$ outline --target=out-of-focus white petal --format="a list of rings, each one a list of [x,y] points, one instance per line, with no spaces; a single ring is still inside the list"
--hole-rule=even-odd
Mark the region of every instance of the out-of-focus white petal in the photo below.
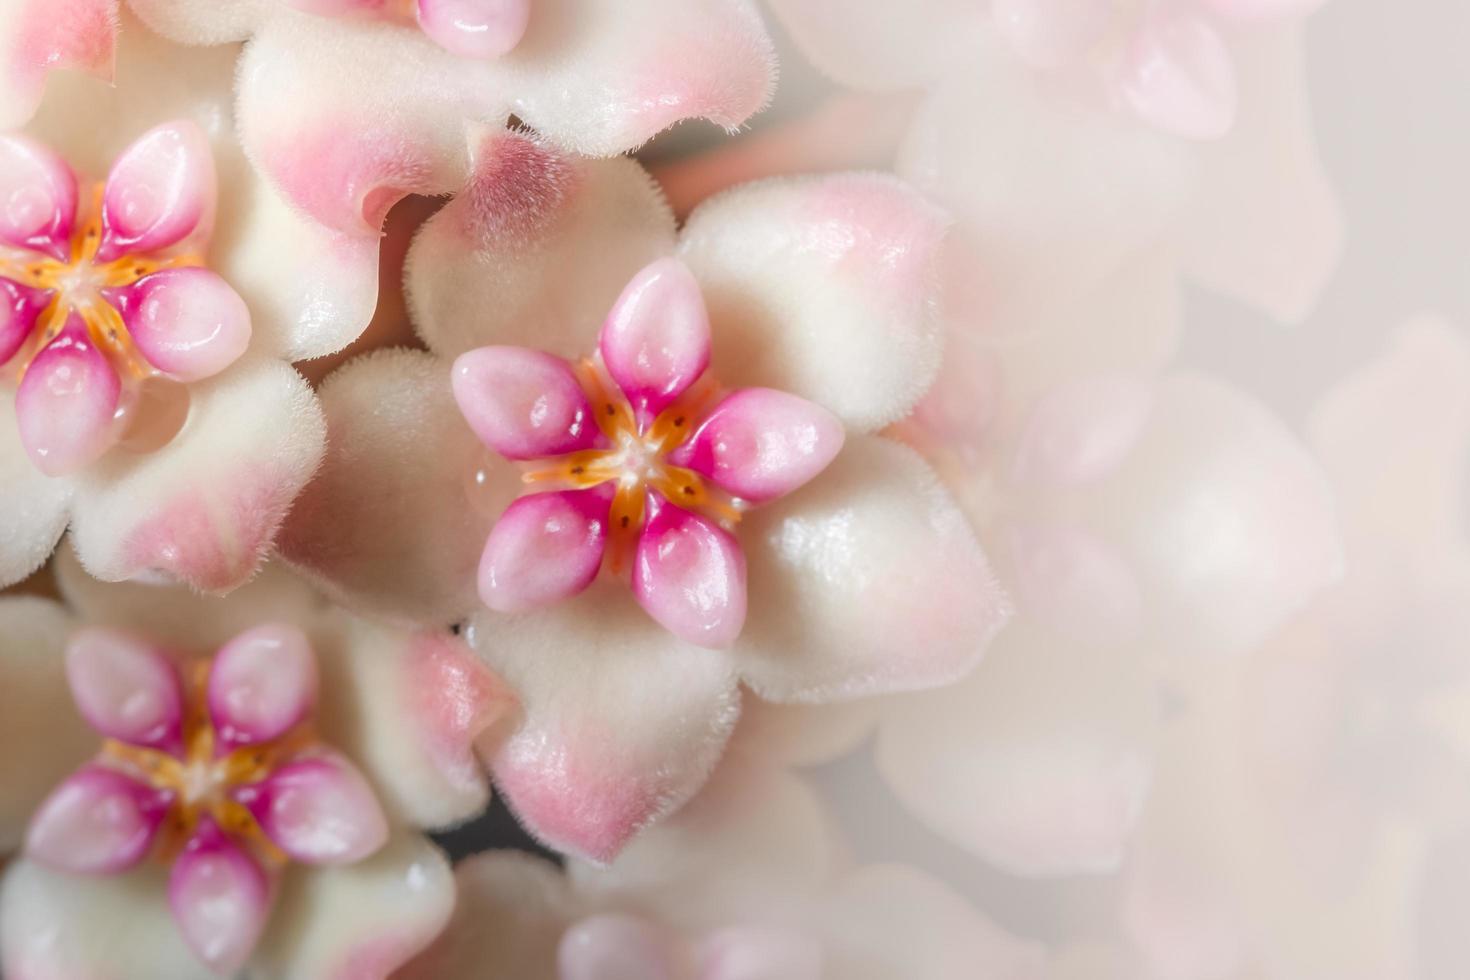
[[[0,396],[0,486],[4,486],[4,499],[0,511],[0,585],[9,585],[24,579],[42,565],[55,548],[69,521],[69,504],[74,492],[72,479],[45,476],[35,467],[20,440],[13,398]]]
[[[809,61],[843,85],[864,90],[888,90],[933,82],[975,42],[985,17],[983,5],[964,0],[911,0],[905,3],[863,2],[853,3],[849,0],[768,0],[770,7]]]

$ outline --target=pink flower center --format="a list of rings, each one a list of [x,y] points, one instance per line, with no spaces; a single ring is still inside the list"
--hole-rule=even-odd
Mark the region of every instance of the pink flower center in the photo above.
[[[693,511],[731,531],[738,524],[746,503],[712,486],[695,470],[673,464],[669,457],[690,438],[696,423],[718,397],[718,387],[707,377],[652,420],[641,424],[633,406],[590,357],[576,365],[577,377],[608,447],[591,449],[530,463],[522,479],[529,485],[555,484],[572,489],[587,489],[607,483],[615,485],[610,521],[607,561],[609,571],[617,575],[625,570],[647,520],[646,503],[650,491],[686,510]]]
[[[105,354],[120,377],[138,381],[157,373],[133,342],[124,320],[120,291],[164,269],[203,267],[203,258],[192,252],[168,255],[124,254],[105,262],[97,258],[103,230],[102,204],[103,184],[96,183],[91,198],[91,202],[70,241],[69,255],[65,260],[12,248],[0,248],[0,275],[42,295],[47,304],[11,361],[14,382],[20,382],[38,353],[59,337],[74,312],[84,325],[88,340]]]

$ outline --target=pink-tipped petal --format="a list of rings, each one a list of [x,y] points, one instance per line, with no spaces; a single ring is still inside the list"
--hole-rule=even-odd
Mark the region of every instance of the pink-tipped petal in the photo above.
[[[211,218],[216,190],[215,168],[209,139],[196,122],[180,120],[154,127],[129,146],[117,160],[108,176],[103,201],[103,239],[97,253],[98,260],[106,262],[131,252],[152,252],[167,248],[195,232]]]
[[[1102,35],[1114,13],[1113,5],[1092,0],[993,0],[991,10],[997,32],[1024,61],[1038,68],[1059,68],[1073,60]]]
[[[1234,124],[1238,98],[1236,76],[1231,54],[1215,28],[1202,18],[1188,13],[1173,12],[1151,19],[1134,38],[1116,82],[1120,96],[1139,117],[1165,131],[1188,139],[1213,140],[1225,136]]]
[[[610,482],[587,490],[533,494],[520,498],[505,511],[490,533],[479,567],[479,594],[487,606],[501,612],[519,612],[549,604],[584,591],[597,576],[604,553],[607,522],[615,489]]]
[[[270,883],[259,865],[210,823],[206,822],[174,863],[168,886],[169,905],[176,923],[186,943],[205,964],[218,973],[229,975],[240,969],[249,958],[263,931],[270,911]]]
[[[133,867],[147,855],[171,800],[169,795],[114,770],[90,765],[64,781],[39,808],[32,819],[25,846],[28,856],[56,870],[80,874],[114,874]]]
[[[236,790],[235,798],[249,808],[267,835],[293,859],[310,864],[349,864],[363,859],[380,849],[388,839],[387,819],[370,786],[356,767],[342,757],[313,757],[295,761],[275,771],[266,781]]]
[[[724,490],[756,504],[784,496],[816,477],[836,456],[845,441],[845,432],[839,420],[824,408],[799,397],[771,389],[744,389],[724,398],[700,424],[691,440],[670,456],[672,462],[704,474]]]
[[[483,443],[509,459],[524,460],[560,455],[594,447],[599,434],[584,392],[567,362],[550,354],[524,348],[499,346],[478,348],[461,355],[454,363],[452,379],[454,396],[466,420]]]
[[[747,599],[745,558],[737,540],[728,532],[700,516],[671,504],[655,493],[648,494],[648,522],[640,538],[634,564],[632,584],[636,598],[650,616],[679,638],[703,647],[726,648],[733,644],[744,625]]]
[[[70,239],[76,215],[78,192],[76,175],[66,161],[48,147],[25,136],[11,134],[0,137],[0,241],[13,246],[41,252],[64,262],[70,259]]]
[[[578,922],[565,932],[556,950],[559,980],[674,980],[681,975],[677,962],[677,951],[671,947],[670,939],[651,923],[643,919],[624,914],[598,914]]]
[[[89,628],[77,632],[66,646],[66,671],[74,701],[88,724],[101,734],[130,744],[159,748],[173,747],[178,741],[183,713],[183,697],[175,668],[158,649],[130,634],[99,628]]]
[[[15,129],[27,123],[39,108],[50,72],[60,69],[78,70],[108,82],[112,81],[118,18],[119,0],[7,0],[0,29],[0,130]]]
[[[471,58],[494,58],[511,51],[525,34],[530,17],[530,0],[418,0],[418,20],[425,33],[451,53]]]
[[[265,624],[242,633],[223,647],[215,657],[208,680],[207,697],[212,722],[225,747],[263,743],[283,735],[308,715],[314,705],[318,686],[316,661],[306,635],[297,627],[284,624]]]
[[[0,276],[0,365],[7,363],[17,352],[34,329],[36,321],[53,297],[52,291],[35,288]]]
[[[641,270],[625,288],[603,325],[599,349],[610,374],[636,409],[652,418],[696,382],[709,364],[711,339],[709,318],[698,284],[686,265],[675,259],[660,259]]]
[[[150,364],[176,381],[192,382],[217,374],[238,359],[247,349],[251,335],[251,316],[243,300],[227,282],[215,273],[202,267],[169,268],[143,278],[129,286],[105,291],[106,298],[118,309],[136,346]]]
[[[16,393],[16,410],[22,442],[35,466],[49,476],[58,476],[81,468],[101,457],[115,442],[119,434],[118,413],[123,388],[116,372],[93,342],[81,318],[73,313],[58,336],[33,359]]]

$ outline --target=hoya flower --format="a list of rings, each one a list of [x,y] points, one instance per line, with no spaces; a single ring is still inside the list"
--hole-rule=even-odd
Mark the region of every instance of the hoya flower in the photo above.
[[[484,806],[488,790],[471,743],[510,703],[503,687],[458,640],[445,634],[402,631],[370,625],[328,607],[298,581],[275,567],[225,600],[197,597],[175,587],[97,584],[69,560],[61,562],[61,586],[75,613],[47,600],[7,598],[0,606],[6,627],[0,649],[8,666],[7,721],[0,735],[15,743],[5,774],[4,845],[23,849],[0,885],[0,957],[7,977],[137,976],[189,979],[247,971],[251,977],[386,976],[438,934],[453,907],[454,887],[446,860],[418,831],[463,819]]]
[[[818,702],[947,683],[972,668],[1007,612],[986,560],[953,501],[913,450],[873,433],[907,411],[932,379],[938,353],[930,295],[933,253],[943,227],[931,207],[894,179],[862,174],[751,185],[709,203],[677,234],[666,206],[637,163],[572,159],[518,134],[496,134],[481,145],[477,180],[423,228],[408,259],[407,285],[418,328],[431,352],[383,351],[344,367],[324,384],[333,452],[282,536],[283,553],[349,604],[438,625],[466,619],[475,646],[519,692],[523,713],[490,761],[510,804],[533,831],[557,847],[607,860],[638,830],[688,799],[718,757],[738,716],[741,683],[768,700]],[[500,454],[529,459],[530,495],[521,470]],[[580,370],[560,361],[593,352],[599,355]],[[732,392],[723,398],[702,375],[708,371]]]
[[[700,117],[732,131],[767,103],[774,83],[774,58],[764,25],[750,0],[588,0],[548,5],[518,0],[256,0],[209,4],[196,0],[125,0],[152,29],[183,43],[208,45],[247,40],[239,61],[237,93],[238,129],[246,154],[293,206],[325,228],[374,247],[390,205],[409,194],[442,195],[460,191],[469,176],[472,149],[484,128],[502,129],[512,117],[579,154],[612,155],[637,147],[676,122]]]
[[[650,615],[677,636],[700,646],[729,647],[739,636],[746,614],[746,566],[734,529],[747,506],[776,500],[816,477],[839,452],[845,435],[841,424],[830,412],[800,398],[770,389],[749,388],[722,394],[708,372],[711,327],[698,284],[685,264],[664,258],[643,269],[629,283],[602,327],[597,355],[574,366],[549,354],[512,347],[481,347],[458,357],[453,390],[461,410],[482,441],[508,459],[529,461],[523,479],[533,486],[563,486],[524,495],[497,520],[479,567],[479,592],[489,609],[520,613],[588,589],[604,564],[612,574],[628,571],[636,598]]]
[[[373,253],[303,220],[256,176],[234,144],[230,115],[231,58],[225,53],[180,50],[129,22],[117,53],[116,86],[73,72],[52,75],[39,111],[23,131],[0,135],[0,293],[0,502],[0,582],[15,582],[42,564],[66,528],[87,569],[108,581],[160,574],[214,592],[228,590],[253,574],[287,508],[320,460],[325,428],[314,395],[288,362],[342,348],[365,326],[375,303]]]
[[[743,724],[713,780],[683,811],[639,840],[608,868],[573,861],[564,872],[542,859],[518,853],[490,852],[471,857],[456,868],[460,899],[451,923],[431,948],[394,976],[396,980],[510,980],[514,978],[693,980],[756,977],[807,980],[838,976],[855,980],[967,980],[978,975],[1033,980],[1048,976],[1046,954],[1038,945],[1012,936],[945,884],[917,868],[899,864],[861,865],[850,859],[834,822],[810,787],[786,766],[830,759],[850,744],[827,731],[817,740],[795,729],[774,733],[762,721],[759,735]]]
[[[1356,978],[1453,974],[1463,960],[1459,930],[1444,930],[1440,913],[1464,902],[1463,828],[1466,820],[1464,699],[1470,659],[1464,647],[1470,603],[1470,541],[1465,526],[1464,489],[1470,458],[1470,344],[1463,331],[1429,318],[1390,333],[1386,351],[1329,389],[1312,414],[1309,433],[1339,501],[1347,561],[1344,579],[1238,662],[1175,670],[1180,707],[1169,729],[1169,750],[1125,882],[1123,920],[1127,935],[1159,976],[1188,980],[1245,975],[1268,963],[1284,975]],[[1322,928],[1301,929],[1307,915]]]

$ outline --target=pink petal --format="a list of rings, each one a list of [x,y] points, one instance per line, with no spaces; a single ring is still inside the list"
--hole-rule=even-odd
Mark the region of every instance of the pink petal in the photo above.
[[[552,355],[524,348],[499,346],[478,348],[461,355],[454,363],[452,381],[454,394],[463,415],[483,443],[509,459],[522,460],[554,456],[592,448],[600,436],[584,391],[566,361]]]
[[[488,539],[479,568],[479,594],[488,607],[501,612],[517,612],[543,606],[580,593],[596,578],[603,558],[609,512],[615,491],[609,482],[587,490],[532,494],[516,500],[498,520]]]
[[[153,252],[172,246],[200,228],[212,214],[216,191],[215,168],[208,137],[195,122],[180,120],[157,126],[139,138],[120,155],[107,179],[103,202],[103,239],[96,255],[100,261],[110,261],[124,254]]]
[[[100,458],[117,441],[122,386],[118,375],[92,341],[81,318],[73,312],[59,335],[33,359],[16,393],[16,408],[22,441],[35,466],[49,476],[58,476],[78,469]]]
[[[757,504],[786,495],[818,475],[840,451],[846,435],[841,422],[824,408],[799,397],[771,389],[741,389],[722,400],[700,424],[691,440],[670,456],[672,462],[700,472],[726,491]]]
[[[667,502],[656,493],[648,494],[648,521],[638,543],[632,582],[635,595],[648,614],[679,638],[703,647],[724,648],[733,644],[744,624],[746,612],[746,567],[743,552],[733,535],[704,518]]]
[[[418,20],[425,33],[450,52],[469,58],[493,58],[507,53],[517,45],[525,33],[530,17],[530,0],[418,0]]]
[[[251,335],[251,316],[242,298],[219,275],[207,269],[192,267],[166,269],[143,278],[128,287],[106,290],[105,297],[119,310],[137,347],[153,367],[180,382],[192,382],[217,374],[238,359],[247,349]]]
[[[170,794],[152,788],[117,771],[98,766],[86,767],[64,781],[35,812],[26,840],[27,855],[54,869],[79,874],[113,874],[132,868],[150,851],[159,827],[172,801]]]
[[[1020,437],[1011,477],[1020,482],[1057,486],[1086,484],[1103,478],[1118,467],[1138,441],[1152,409],[1152,392],[1148,385],[1122,377],[1104,377],[1058,388],[1038,402]]]
[[[592,916],[573,925],[562,937],[557,953],[558,977],[562,980],[675,980],[682,975],[668,937],[646,920],[629,915],[602,914]]]
[[[1143,602],[1140,587],[1125,557],[1113,546],[1082,527],[1060,524],[1030,524],[1017,520],[1006,533],[1016,592],[1021,603],[1031,615],[1076,638],[1125,639],[1134,635],[1141,625]]]
[[[0,276],[0,365],[7,363],[18,351],[34,329],[37,319],[45,309],[54,294],[50,291],[29,286]]]
[[[373,791],[357,768],[344,758],[335,756],[302,759],[276,770],[266,781],[238,790],[234,796],[252,812],[267,835],[293,859],[310,864],[352,864],[378,851],[388,840],[387,819]]]
[[[1075,59],[1106,30],[1114,13],[1113,5],[1097,0],[993,0],[991,7],[997,31],[1024,61],[1039,68],[1059,68]]]
[[[156,648],[130,634],[99,628],[79,630],[66,646],[66,671],[74,701],[88,724],[101,734],[130,744],[158,748],[173,748],[178,742],[184,702],[175,666]]]
[[[70,259],[70,240],[76,215],[78,194],[76,175],[66,161],[48,147],[25,136],[12,134],[0,137],[0,242],[44,253],[64,262]]]
[[[11,0],[5,7],[5,42],[0,52],[0,75],[3,79],[3,96],[0,100],[0,129],[16,128],[26,123],[39,107],[49,72],[60,68],[86,72],[106,82],[112,82],[115,51],[118,0]]]
[[[1190,14],[1176,12],[1155,17],[1135,36],[1116,83],[1121,97],[1142,119],[1174,135],[1200,140],[1215,140],[1227,135],[1234,123],[1238,98],[1236,78],[1232,57],[1222,38],[1206,20]]]
[[[204,963],[220,974],[231,974],[240,969],[250,957],[264,929],[270,910],[270,885],[263,870],[211,823],[204,823],[174,864],[168,886],[170,908],[185,942]]]
[[[710,360],[710,323],[698,282],[682,261],[661,258],[640,271],[624,289],[601,329],[600,351],[609,372],[642,417],[651,418],[670,405],[702,375]]]
[[[209,674],[207,698],[212,722],[225,747],[263,743],[284,734],[310,714],[315,703],[318,683],[316,661],[308,640],[298,627],[282,624],[265,624],[240,634],[218,651]]]

